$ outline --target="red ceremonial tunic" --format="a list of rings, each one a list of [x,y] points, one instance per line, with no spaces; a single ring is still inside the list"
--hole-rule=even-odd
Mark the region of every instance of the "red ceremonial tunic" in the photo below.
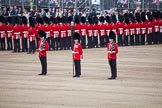
[[[82,48],[81,44],[77,43],[79,44],[74,44],[73,49],[73,53],[74,51],[73,55],[73,59],[76,60],[80,60],[81,57],[83,52],[82,49]]]
[[[118,46],[115,42],[114,47],[114,49],[115,53],[111,54],[112,53],[108,53],[107,56],[108,60],[113,59],[114,60],[118,59],[117,58],[116,54],[118,53]],[[110,41],[107,45],[107,51],[110,51],[111,45]]]
[[[46,57],[47,55],[46,51],[47,51],[49,46],[47,41],[44,42],[45,47],[41,49],[41,47],[43,43],[43,41],[41,40],[39,41],[38,42],[38,52],[39,58],[41,56]]]

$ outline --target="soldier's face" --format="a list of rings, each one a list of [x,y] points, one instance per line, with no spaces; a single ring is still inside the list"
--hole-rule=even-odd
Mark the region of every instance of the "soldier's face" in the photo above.
[[[76,39],[75,38],[74,43],[78,43],[78,40]]]

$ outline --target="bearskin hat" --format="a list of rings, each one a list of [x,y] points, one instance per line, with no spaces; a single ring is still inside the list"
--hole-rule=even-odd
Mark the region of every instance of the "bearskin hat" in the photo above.
[[[129,18],[125,18],[125,23],[128,24],[129,24]]]
[[[104,23],[105,19],[104,16],[100,16],[99,19],[100,22],[103,23]]]
[[[83,24],[86,23],[86,19],[83,15],[81,18],[81,21]]]
[[[12,24],[12,17],[7,17],[7,22],[11,24]]]
[[[74,35],[73,40],[77,40],[80,41],[80,34],[77,32],[75,32]]]
[[[93,24],[93,20],[92,17],[88,17],[88,20],[89,24]]]
[[[39,30],[38,33],[40,37],[42,37],[46,38],[46,34],[45,31],[41,30]]]
[[[22,22],[20,16],[16,16],[14,19],[15,24],[16,24],[20,25]]]
[[[141,15],[141,19],[144,23],[146,20],[146,16],[145,12],[142,12]]]
[[[110,16],[106,16],[106,22],[110,24],[111,22],[111,17]]]
[[[96,15],[94,18],[94,23],[97,24],[98,24],[98,17]]]
[[[111,39],[115,40],[116,38],[116,34],[112,31],[110,31],[109,34],[109,39]]]
[[[79,16],[76,16],[75,19],[75,23],[78,24],[79,24],[80,20],[79,22]]]
[[[35,27],[35,23],[36,23],[35,19],[33,17],[29,17],[29,23],[31,27]]]
[[[23,24],[27,24],[27,18],[24,16],[22,16],[22,22]]]
[[[116,24],[117,21],[116,16],[114,13],[111,17],[113,23]]]
[[[73,19],[72,16],[69,16],[68,18],[68,22],[70,25]]]
[[[119,22],[123,22],[124,20],[124,16],[120,14],[118,16]]]

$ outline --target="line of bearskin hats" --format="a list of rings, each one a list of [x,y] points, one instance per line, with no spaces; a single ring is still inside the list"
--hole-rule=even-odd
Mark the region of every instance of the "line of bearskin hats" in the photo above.
[[[82,25],[83,24],[87,23],[86,22],[86,19],[83,15],[81,18]]]
[[[109,39],[111,39],[115,40],[116,38],[116,36],[114,32],[112,31],[110,31],[109,34]]]
[[[33,17],[29,17],[29,24],[31,27],[35,27],[36,22],[34,18]]]

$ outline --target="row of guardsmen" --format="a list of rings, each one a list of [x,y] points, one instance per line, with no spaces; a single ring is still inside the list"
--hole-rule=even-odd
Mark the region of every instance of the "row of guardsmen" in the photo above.
[[[141,14],[139,13],[134,14],[130,13],[123,14],[118,14],[118,23],[113,15],[104,17],[105,16],[95,17],[89,17],[87,25],[85,17],[75,17],[74,31],[79,33],[81,36],[81,43],[83,48],[92,48],[105,47],[109,39],[108,35],[110,31],[115,31],[117,38],[117,42],[119,46],[137,45],[154,44],[158,44],[162,43],[162,12],[152,12],[154,13],[148,12],[146,13],[142,12]],[[0,18],[0,50],[13,50],[13,52],[20,52],[22,48],[22,52],[34,53],[37,47],[37,43],[39,40],[39,36],[37,32],[40,30],[44,30],[46,33],[46,39],[49,44],[49,50],[67,50],[71,48],[71,31],[72,27],[71,24],[72,20],[72,16],[68,17],[61,17],[63,18],[58,17],[56,18],[52,17],[48,18],[49,17],[43,17],[43,18],[39,16],[35,18],[29,17],[29,25],[26,16],[20,17],[13,17],[15,18],[10,17],[4,18],[2,15]],[[12,21],[13,19],[16,25],[12,25]]]

